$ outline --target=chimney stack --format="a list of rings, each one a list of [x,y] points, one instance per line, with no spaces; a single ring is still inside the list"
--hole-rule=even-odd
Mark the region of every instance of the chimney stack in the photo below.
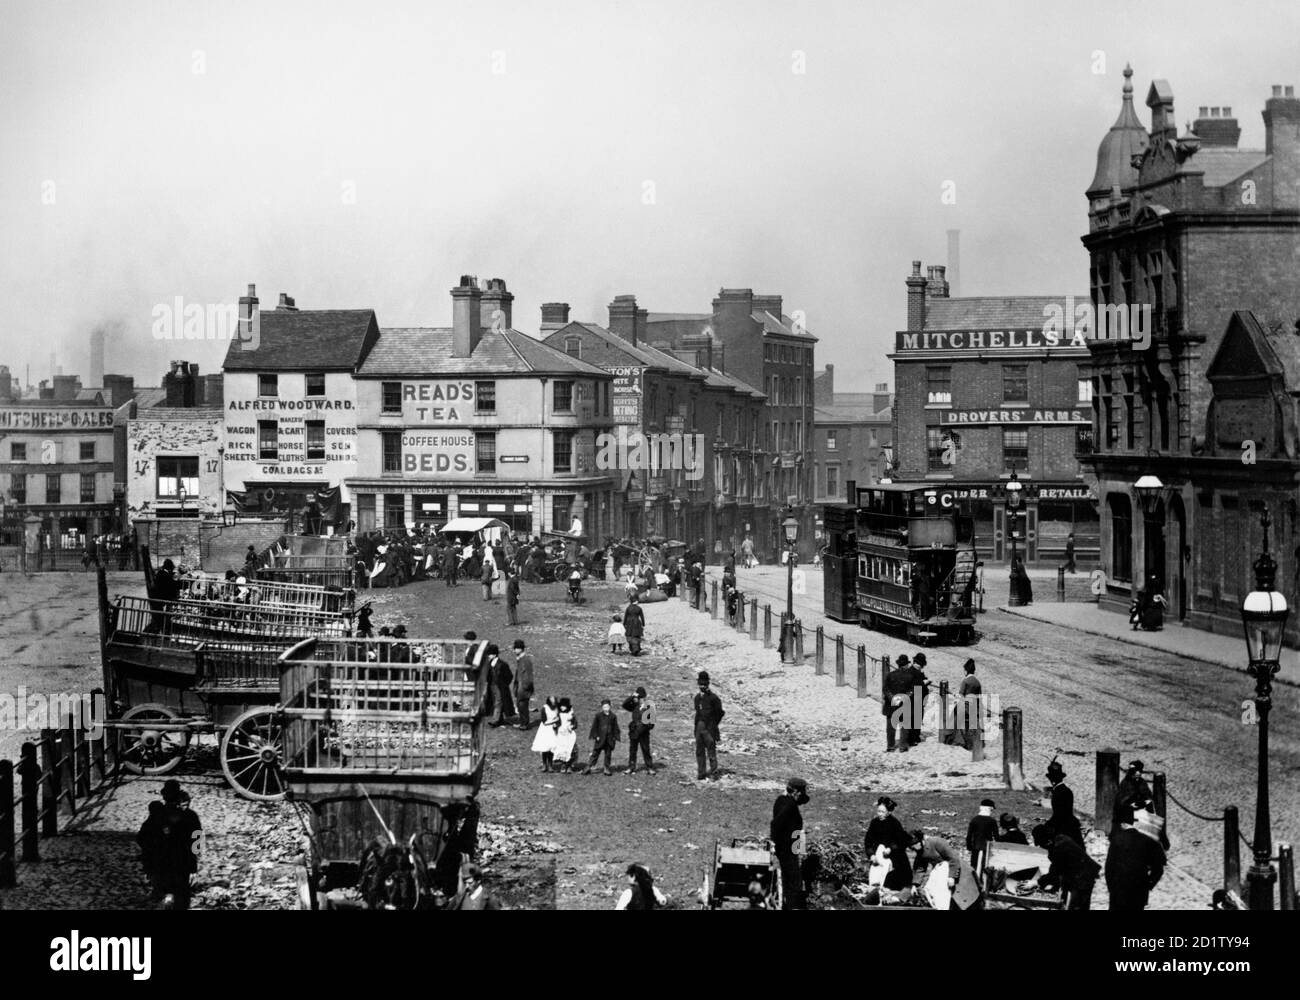
[[[938,298],[948,298],[949,287],[945,277],[946,267],[942,265],[935,265],[927,268],[928,275],[926,292],[927,297]]]
[[[781,295],[753,295],[753,310],[766,311],[779,320],[782,316],[783,301]]]
[[[475,277],[470,275],[461,275],[459,286],[451,290],[453,302],[453,326],[452,357],[466,358],[471,357],[482,337],[481,312],[482,292]]]
[[[1177,125],[1175,116],[1172,89],[1166,80],[1154,80],[1149,89],[1146,103],[1152,113],[1152,137],[1157,143],[1163,139],[1175,139],[1177,135]]]
[[[277,310],[294,311],[298,311],[296,307],[294,298],[286,293],[280,292]]]
[[[106,334],[103,327],[97,327],[91,334],[89,374],[89,384],[94,387],[102,387],[105,365],[105,348]]]
[[[908,291],[908,313],[907,330],[924,330],[926,309],[926,280],[921,274],[921,261],[915,259],[912,263],[912,273],[906,280]]]
[[[81,387],[80,378],[75,375],[69,375],[55,374],[53,378],[54,399],[60,401],[70,401],[75,400]]]
[[[1199,117],[1193,122],[1192,130],[1201,141],[1203,146],[1211,146],[1236,148],[1241,132],[1236,119],[1232,117],[1231,107],[1214,107],[1208,108],[1202,105],[1199,109]]]
[[[1272,157],[1273,210],[1300,208],[1300,101],[1294,95],[1294,86],[1273,86],[1273,97],[1267,100],[1263,114],[1266,138],[1265,152]]]
[[[0,365],[0,402],[10,402],[13,398],[13,383],[9,368],[5,365]]]
[[[505,280],[498,278],[491,278],[487,283],[486,289],[482,295],[480,313],[480,324],[484,331],[492,330],[497,321],[495,317],[497,312],[501,312],[500,323],[502,329],[512,329],[512,309],[513,295],[507,289]]]
[[[638,344],[638,311],[643,318],[646,312],[637,308],[635,296],[630,294],[616,296],[608,307],[608,327],[611,332],[635,346]]]
[[[134,378],[130,376],[107,374],[104,377],[104,388],[108,390],[110,394],[109,402],[115,407],[119,407],[130,401],[134,396]]]
[[[543,338],[569,324],[570,307],[568,303],[559,302],[543,303],[541,310],[542,316],[540,333]]]
[[[873,395],[873,413],[879,413],[888,408],[891,404],[891,395],[889,389],[888,382],[875,384]]]
[[[203,376],[203,391],[202,405],[210,407],[223,406],[223,378],[220,372]]]
[[[254,313],[258,311],[259,302],[254,284],[250,283],[248,287],[247,294],[239,299],[239,326],[238,335],[240,339],[240,350],[249,349],[243,345],[252,341],[252,320]]]
[[[950,228],[947,232],[948,242],[948,257],[947,270],[950,293],[951,297],[960,297],[959,266],[960,251],[959,246],[960,230]]]

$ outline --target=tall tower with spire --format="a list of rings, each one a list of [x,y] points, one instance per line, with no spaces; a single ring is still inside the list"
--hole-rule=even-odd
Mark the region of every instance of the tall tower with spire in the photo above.
[[[1104,217],[1113,201],[1120,201],[1122,191],[1133,187],[1138,182],[1138,170],[1134,159],[1145,153],[1150,143],[1149,135],[1137,117],[1133,103],[1132,67],[1127,64],[1123,72],[1124,80],[1120,113],[1098,147],[1096,172],[1086,192],[1089,200],[1090,231],[1098,229],[1099,217]]]

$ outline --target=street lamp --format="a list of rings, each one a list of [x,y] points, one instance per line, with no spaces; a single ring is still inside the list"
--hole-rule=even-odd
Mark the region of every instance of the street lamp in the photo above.
[[[796,663],[795,637],[798,626],[793,611],[793,570],[795,558],[795,549],[799,528],[799,521],[794,515],[793,508],[787,505],[784,511],[785,516],[782,522],[782,527],[787,548],[787,607],[782,619],[780,649],[782,663]]]
[[[1008,526],[1011,542],[1011,579],[1009,591],[1009,606],[1020,606],[1022,601],[1015,571],[1017,556],[1016,533],[1015,529],[1017,512],[1020,505],[1023,486],[1019,480],[1017,472],[1013,469],[1005,486]]]
[[[1155,475],[1148,474],[1140,477],[1134,485],[1143,513],[1144,562],[1146,578],[1144,582],[1148,594],[1153,594],[1156,586],[1154,579],[1157,575],[1152,563],[1162,563],[1163,556],[1156,557],[1157,551],[1162,552],[1162,546],[1158,548],[1153,543],[1153,517],[1162,492],[1165,487],[1161,480]],[[1163,564],[1158,571],[1163,584]]]
[[[1263,550],[1254,564],[1257,589],[1246,595],[1241,612],[1248,649],[1249,672],[1256,680],[1255,703],[1259,733],[1257,803],[1252,851],[1254,860],[1248,874],[1250,910],[1273,910],[1273,884],[1277,878],[1271,864],[1272,847],[1268,779],[1268,721],[1271,704],[1271,679],[1278,672],[1285,625],[1289,611],[1285,597],[1273,589],[1278,567],[1268,551],[1269,514],[1266,508],[1260,520],[1263,530]]]

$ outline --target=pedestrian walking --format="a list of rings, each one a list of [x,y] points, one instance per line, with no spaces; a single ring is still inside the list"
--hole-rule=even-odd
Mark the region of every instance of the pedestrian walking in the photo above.
[[[489,673],[488,681],[496,696],[496,709],[493,720],[488,725],[495,727],[507,723],[515,714],[511,691],[513,674],[508,663],[499,657],[499,650],[496,644],[489,644],[486,651]]]
[[[1056,832],[1071,837],[1082,847],[1084,843],[1081,825],[1073,810],[1074,795],[1072,791],[1064,782],[1066,773],[1055,756],[1047,767],[1046,776],[1051,786],[1049,796],[1051,815],[1047,823]]]
[[[518,718],[516,728],[525,731],[531,726],[530,711],[530,701],[535,692],[534,681],[534,662],[532,654],[527,652],[525,642],[521,639],[516,639],[513,644],[514,654],[516,658],[512,686]]]
[[[746,535],[741,545],[744,566],[748,569],[753,568],[755,564],[754,549],[754,545],[752,536]]]
[[[606,641],[611,645],[611,653],[620,653],[626,640],[626,634],[622,614],[613,614],[609,628]]]
[[[886,676],[884,686],[885,697],[882,701],[882,713],[886,719],[887,752],[908,752],[908,728],[902,724],[911,714],[910,700],[912,693],[912,677],[909,658],[904,654],[897,657],[894,666]]]
[[[981,683],[975,675],[976,667],[974,659],[969,657],[963,667],[964,675],[959,688],[959,710],[961,714],[957,731],[959,741],[966,750],[974,749],[977,740],[982,740],[983,707]]]
[[[993,816],[995,805],[993,800],[987,798],[982,800],[977,815],[972,818],[968,826],[966,844],[969,854],[971,868],[978,870],[982,865],[979,857],[986,852],[988,844],[996,841],[998,834],[998,822]]]
[[[781,872],[783,895],[782,910],[805,910],[804,887],[801,866],[801,855],[803,851],[803,820],[800,807],[809,801],[807,780],[793,776],[787,782],[785,792],[775,800],[770,828],[770,835]]]
[[[146,856],[145,867],[151,878],[155,900],[160,900],[164,909],[189,910],[191,894],[191,876],[197,872],[201,850],[202,824],[190,805],[190,797],[176,779],[168,779],[161,788],[161,803],[151,803],[148,817],[137,835],[137,842]]]
[[[708,672],[702,671],[697,676],[698,691],[694,698],[694,734],[695,738],[698,780],[718,779],[718,770],[716,745],[720,738],[719,725],[725,714],[720,698],[710,690],[710,678]]]
[[[490,556],[485,555],[482,561],[481,571],[479,576],[483,594],[483,600],[488,601],[493,601],[492,584],[496,574],[495,567]]]
[[[623,625],[630,654],[634,656],[640,656],[645,623],[644,613],[635,594],[630,600],[623,617]]]
[[[1105,865],[1105,876],[1109,897],[1109,909],[1130,912],[1144,910],[1149,900],[1149,893],[1161,880],[1166,862],[1165,854],[1156,836],[1144,832],[1136,826],[1122,826],[1110,843]]]
[[[557,735],[560,725],[560,713],[559,704],[554,696],[548,696],[543,705],[538,730],[531,747],[532,752],[541,754],[543,772],[548,773],[552,771],[557,741]]]
[[[1065,548],[1065,557],[1066,561],[1065,566],[1066,570],[1072,575],[1076,573],[1075,544],[1075,537],[1073,533],[1069,533],[1067,537]]]
[[[1039,888],[1050,891],[1060,888],[1067,896],[1067,910],[1090,910],[1092,894],[1096,879],[1103,869],[1086,852],[1083,846],[1068,836],[1058,833],[1048,824],[1040,824],[1033,829],[1034,846],[1048,850],[1049,870],[1036,878]]]
[[[562,769],[564,773],[571,773],[576,747],[576,720],[569,697],[560,698],[558,705],[559,717],[554,754],[555,765]]]
[[[520,583],[517,570],[512,568],[509,572],[506,588],[506,600],[508,615],[508,624],[512,626],[518,626],[518,607],[520,599]]]
[[[601,709],[593,719],[589,737],[593,744],[589,760],[583,774],[590,774],[600,755],[604,754],[604,775],[612,775],[611,754],[620,738],[620,728],[617,716],[613,713],[611,700],[605,698],[601,703]]]
[[[912,715],[912,727],[908,734],[908,743],[912,746],[918,745],[922,740],[921,729],[924,716],[925,703],[930,687],[930,683],[926,675],[927,658],[925,653],[919,652],[913,657],[911,671]]]
[[[630,774],[636,773],[638,750],[644,763],[644,769],[648,774],[654,775],[650,743],[650,736],[656,723],[655,706],[649,698],[645,687],[641,686],[623,702],[622,708],[633,715],[628,727],[629,747],[629,761],[627,771]]]
[[[458,578],[460,558],[457,544],[451,544],[442,553],[442,571],[446,587],[453,587],[458,585]]]

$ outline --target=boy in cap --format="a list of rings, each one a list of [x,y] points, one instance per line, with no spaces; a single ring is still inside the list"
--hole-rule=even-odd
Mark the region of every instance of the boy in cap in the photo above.
[[[703,781],[709,778],[717,779],[718,771],[716,745],[720,737],[718,725],[725,714],[719,697],[711,691],[709,674],[702,670],[697,677],[698,691],[694,698],[694,730],[696,750],[698,781]]]
[[[775,800],[770,828],[770,834],[781,871],[783,894],[783,909],[805,909],[799,849],[802,845],[803,820],[799,807],[809,801],[807,781],[801,778],[793,777],[787,781],[786,791]]]
[[[600,712],[594,717],[589,735],[593,743],[591,755],[583,774],[591,774],[600,754],[604,753],[604,775],[611,775],[611,755],[620,738],[620,729],[617,717],[612,710],[612,702],[608,699],[603,699]]]

